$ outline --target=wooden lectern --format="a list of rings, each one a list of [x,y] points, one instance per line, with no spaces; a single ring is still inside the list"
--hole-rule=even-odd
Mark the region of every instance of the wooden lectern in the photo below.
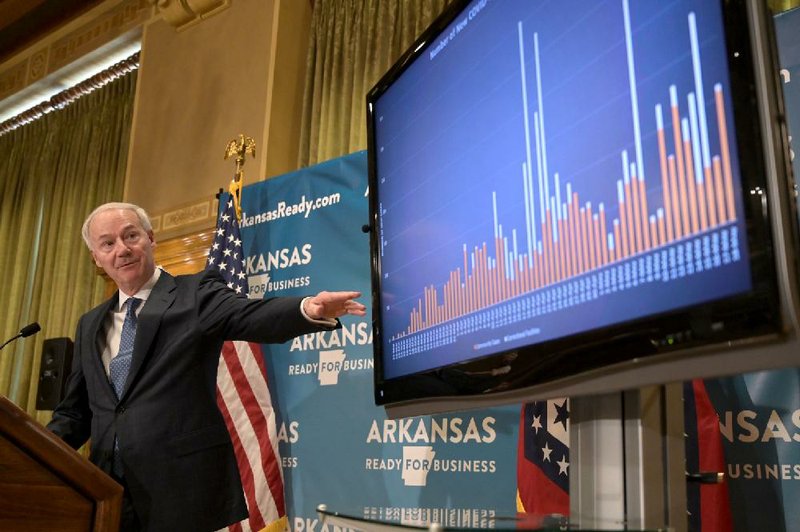
[[[8,531],[27,530],[91,531],[118,531],[123,488],[111,478],[38,423],[5,397],[0,396],[0,530]]]

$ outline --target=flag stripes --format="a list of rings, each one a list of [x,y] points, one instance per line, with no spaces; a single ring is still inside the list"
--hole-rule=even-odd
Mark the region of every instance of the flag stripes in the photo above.
[[[279,458],[276,418],[266,375],[266,368],[260,346],[246,342],[225,342],[220,354],[217,379],[217,401],[232,440],[250,518],[228,528],[232,531],[281,530],[286,526],[286,514],[282,473]],[[243,298],[248,294],[247,278],[245,274],[241,239],[233,202],[227,197],[218,220],[215,238],[210,249],[207,268],[217,268],[230,287]]]

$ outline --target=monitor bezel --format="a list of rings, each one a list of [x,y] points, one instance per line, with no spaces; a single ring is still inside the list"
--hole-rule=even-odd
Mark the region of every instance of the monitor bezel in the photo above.
[[[797,247],[797,228],[786,220],[795,206],[787,201],[783,189],[788,180],[787,142],[781,131],[781,96],[774,86],[768,88],[771,67],[777,73],[774,43],[765,8],[752,1],[722,2],[736,130],[736,144],[740,159],[743,191],[763,190],[759,198],[745,197],[745,213],[753,287],[750,292],[712,302],[679,309],[513,350],[517,359],[509,363],[509,351],[400,378],[384,379],[382,355],[380,228],[379,222],[380,186],[377,177],[373,104],[469,5],[471,0],[456,0],[418,38],[367,95],[367,118],[374,348],[375,404],[400,407],[403,412],[439,411],[443,405],[471,404],[476,398],[486,403],[511,402],[527,397],[544,397],[580,393],[595,393],[652,383],[758,369],[791,363],[783,348],[771,349],[779,355],[766,360],[736,354],[758,345],[769,346],[797,336],[797,265],[787,259]],[[722,367],[706,371],[687,361],[710,355],[734,356]],[[513,376],[464,382],[463,374],[489,369],[502,370],[506,365]],[[578,353],[584,355],[579,368],[555,370],[554,363]],[[713,330],[712,324],[722,323],[722,330]],[[533,365],[532,359],[548,363]],[[658,368],[657,374],[646,369]],[[588,365],[586,356],[594,357]],[[417,405],[409,411],[407,405]]]

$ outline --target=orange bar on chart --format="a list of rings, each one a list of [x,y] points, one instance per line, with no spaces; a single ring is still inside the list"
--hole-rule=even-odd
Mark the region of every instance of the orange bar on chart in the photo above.
[[[481,307],[493,304],[493,295],[490,263],[489,265],[487,246],[485,242],[484,242],[480,251],[480,255],[481,259],[480,262],[482,274],[482,283],[484,287],[484,302]]]
[[[585,207],[579,208],[580,216],[580,222],[581,232],[583,236],[581,240],[581,249],[584,265],[584,271],[588,271],[592,267],[590,254],[589,253],[589,246],[590,234],[588,230],[589,224],[587,220],[587,215]]]
[[[596,247],[595,236],[592,208],[590,203],[587,203],[585,208],[586,212],[586,230],[588,237],[588,252],[590,268],[595,269],[597,265],[596,262],[595,245]]]
[[[649,227],[648,220],[648,206],[646,194],[646,189],[644,181],[640,179],[638,188],[640,197],[639,202],[641,208],[640,225],[642,229],[644,242],[643,241],[644,250],[650,249],[650,238],[648,228]]]
[[[719,156],[714,156],[712,160],[714,176],[714,182],[718,215],[718,222],[721,224],[727,221],[725,210],[725,206],[724,189],[722,173],[721,162]]]
[[[596,257],[595,262],[598,268],[603,265],[602,257],[602,242],[599,217],[598,213],[595,213],[592,218],[594,234],[594,252]]]
[[[675,157],[671,154],[668,158],[668,165],[670,176],[672,196],[671,201],[673,209],[672,215],[672,219],[674,226],[674,236],[677,240],[682,237],[680,208],[678,193],[677,177],[676,174]]]
[[[705,186],[703,182],[696,182],[697,202],[697,208],[699,219],[699,231],[705,231],[708,227],[707,206],[705,196]]]
[[[466,311],[464,307],[464,300],[463,298],[464,294],[463,287],[461,279],[461,273],[460,268],[456,270],[456,285],[457,287],[455,299],[455,312],[457,316],[462,316],[466,314]]]
[[[601,230],[602,240],[601,238],[602,256],[602,264],[608,264],[609,262],[607,235],[606,218],[604,209],[604,205],[601,203],[599,206]]]
[[[727,219],[731,221],[736,219],[735,211],[731,164],[728,140],[727,129],[724,105],[721,84],[716,84],[714,88],[716,108],[720,142],[720,149],[722,160],[722,167],[724,178],[724,183],[727,213]]]
[[[635,221],[633,214],[631,192],[631,186],[630,179],[624,183],[625,216],[625,219],[622,228],[626,233],[627,240],[631,256],[639,250],[636,247],[634,231]]]
[[[532,273],[532,269],[530,266],[530,258],[528,254],[524,254],[522,257],[522,267],[524,282],[524,291],[526,292],[530,291],[534,288],[533,284]]]
[[[673,213],[676,215],[680,214],[682,223],[674,222],[677,229],[676,237],[679,238],[688,232],[688,215],[686,197],[685,173],[681,134],[681,127],[675,86],[670,86],[671,109],[673,132],[673,136],[675,147],[674,161],[679,191],[680,210]]]
[[[635,246],[636,252],[640,252],[644,249],[643,247],[642,228],[640,227],[641,211],[639,189],[639,181],[633,164],[631,165],[630,180],[630,186],[632,209],[631,225],[635,239]]]
[[[625,258],[629,256],[629,250],[627,238],[627,218],[626,214],[627,210],[627,203],[624,198],[624,191],[619,196],[618,200],[619,204],[619,223],[618,228],[621,234],[615,236],[618,249],[618,253],[617,257],[620,259]],[[620,183],[618,181],[618,187],[621,187]]]
[[[564,220],[559,216],[557,216],[557,235],[558,239],[556,243],[557,257],[558,264],[559,280],[564,278],[567,276],[566,269],[566,260],[564,256]]]
[[[684,138],[684,152],[686,160],[686,166],[687,172],[686,176],[688,196],[688,206],[692,233],[697,233],[699,229],[698,210],[696,188],[696,179],[694,174],[693,159],[693,154],[691,144],[689,138]]]
[[[505,257],[506,259],[502,237],[495,238],[496,271],[494,276],[496,284],[496,303],[505,299]]]
[[[574,261],[576,265],[575,273],[580,275],[584,270],[584,264],[582,256],[582,250],[581,243],[583,239],[580,226],[580,218],[578,204],[578,196],[577,192],[573,192],[572,211],[571,216],[574,229],[574,235],[573,239],[575,246],[575,256]]]
[[[715,195],[712,173],[710,167],[704,167],[704,176],[705,182],[707,206],[709,219],[709,226],[713,227],[717,225],[717,217]]]
[[[578,265],[577,258],[575,221],[572,207],[573,203],[570,200],[567,204],[567,229],[569,236],[569,250],[570,276],[578,275]]]
[[[545,251],[545,256],[547,260],[546,265],[546,270],[547,274],[546,278],[549,285],[556,281],[556,272],[554,246],[552,215],[551,211],[548,207],[546,210],[546,229],[545,240],[546,244]]]
[[[661,125],[660,104],[657,108],[657,121],[659,125],[657,132],[658,141],[659,159],[661,174],[663,205],[664,212],[667,217],[666,222],[667,227],[669,227],[668,237],[671,242],[673,237],[672,233],[671,214],[672,210],[671,203],[671,193],[665,143],[665,137],[663,127]],[[663,237],[660,243],[665,244]]]
[[[649,226],[652,244],[654,248],[659,246],[657,231],[656,216],[652,214],[649,218]]]
[[[686,175],[682,170],[678,175],[681,221],[680,228],[681,226],[682,235],[686,235],[690,232],[689,225],[688,198],[688,194],[686,182]],[[679,168],[683,168],[683,161],[679,161],[676,156],[675,160],[676,164]]]
[[[486,285],[484,275],[484,265],[481,256],[481,248],[476,246],[475,255],[475,282],[476,308],[479,309],[483,307],[487,304],[486,297]]]
[[[541,257],[541,253],[537,249],[534,253],[534,257],[536,274],[535,276],[536,284],[535,288],[539,288],[543,286],[544,282],[542,273],[543,261]]]
[[[572,261],[573,256],[572,253],[572,241],[570,223],[569,214],[567,209],[567,214],[563,221],[563,230],[562,234],[564,238],[563,247],[564,247],[565,267],[565,271],[566,277],[571,277],[574,275]]]

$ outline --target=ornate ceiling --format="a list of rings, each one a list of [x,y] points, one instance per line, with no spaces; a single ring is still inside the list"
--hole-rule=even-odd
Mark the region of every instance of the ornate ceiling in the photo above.
[[[81,15],[102,2],[102,0],[0,0],[0,63],[60,26]]]

